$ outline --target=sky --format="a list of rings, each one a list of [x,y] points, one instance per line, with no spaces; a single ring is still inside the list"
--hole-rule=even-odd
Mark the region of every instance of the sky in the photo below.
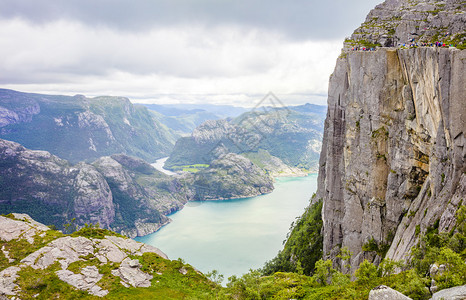
[[[0,0],[0,87],[26,92],[69,95],[82,94],[90,97],[104,95],[123,96],[140,103],[204,103],[252,106],[271,91],[286,105],[310,103],[325,104],[329,78],[346,37],[363,22],[368,12],[382,0],[199,0]]]

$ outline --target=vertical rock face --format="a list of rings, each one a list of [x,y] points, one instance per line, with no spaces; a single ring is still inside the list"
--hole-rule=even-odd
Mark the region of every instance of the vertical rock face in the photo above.
[[[381,258],[372,253],[362,251],[362,245],[373,238],[380,248],[390,246],[386,257],[397,260],[405,259],[411,248],[417,242],[418,234],[439,220],[440,230],[450,230],[455,222],[454,215],[459,204],[466,194],[465,136],[466,132],[465,73],[466,51],[455,49],[438,49],[431,47],[410,49],[383,48],[373,52],[348,52],[345,57],[339,58],[334,72],[330,79],[327,117],[320,163],[318,197],[324,200],[322,215],[324,224],[324,255],[333,257],[340,247],[347,246],[353,254],[353,266],[357,265],[365,258],[377,261]]]
[[[115,215],[115,210],[113,200],[112,193],[104,177],[93,167],[84,163],[78,164],[79,171],[73,183],[75,188],[74,211],[79,224],[85,223],[90,221],[93,224],[99,223],[104,228],[110,228],[110,224],[113,223]]]

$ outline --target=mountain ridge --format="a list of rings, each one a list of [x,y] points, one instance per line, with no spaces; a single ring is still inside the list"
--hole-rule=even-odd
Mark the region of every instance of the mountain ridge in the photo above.
[[[89,162],[99,157],[119,153],[124,153],[152,161],[167,155],[171,150],[178,135],[171,131],[160,123],[145,107],[132,105],[127,98],[105,96],[90,98],[81,95],[71,96],[49,95],[17,92],[12,90],[0,89],[0,138],[18,142],[32,149],[48,151],[74,163],[81,161]]]

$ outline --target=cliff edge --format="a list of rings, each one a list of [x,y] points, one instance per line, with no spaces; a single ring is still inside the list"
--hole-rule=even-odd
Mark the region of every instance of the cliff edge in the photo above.
[[[320,160],[317,199],[323,199],[322,217],[323,221],[323,256],[334,259],[342,247],[348,247],[353,255],[351,263],[354,270],[365,258],[378,264],[383,257],[396,260],[408,260],[410,250],[429,227],[438,227],[440,232],[453,230],[456,221],[455,213],[466,195],[466,155],[465,142],[466,132],[465,69],[466,51],[461,50],[465,34],[465,22],[464,1],[416,1],[388,0],[371,11],[363,25],[355,31],[350,42],[362,46],[366,43],[399,47],[379,47],[364,51],[348,50],[348,39],[345,43],[345,50],[338,60],[329,82],[328,111]],[[366,244],[374,245],[379,251],[362,251]],[[454,41],[459,48],[443,46],[443,42]],[[407,47],[399,44],[405,40],[413,42]]]
[[[352,265],[357,266],[365,258],[379,262],[381,257],[374,257],[374,253],[362,251],[362,246],[373,239],[379,247],[389,247],[386,257],[397,260],[406,259],[411,247],[416,244],[418,235],[439,220],[439,230],[444,231],[452,229],[455,223],[454,214],[466,194],[465,136],[466,108],[464,96],[466,92],[464,79],[466,52],[452,48],[423,47],[410,49],[383,48],[373,52],[351,52],[339,59],[329,84],[328,112],[321,155],[317,197],[324,199],[322,212],[324,240],[324,256],[333,257],[339,248],[347,246],[354,255]]]

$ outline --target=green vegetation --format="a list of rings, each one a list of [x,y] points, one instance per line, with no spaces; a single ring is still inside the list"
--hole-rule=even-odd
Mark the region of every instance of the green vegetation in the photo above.
[[[181,171],[185,172],[196,173],[203,169],[205,169],[209,167],[209,164],[194,164],[190,165],[174,166],[173,167],[172,165],[171,170],[176,171]]]
[[[437,221],[433,227],[427,228],[425,235],[422,236],[418,245],[412,249],[412,254],[413,258],[411,264],[418,274],[426,274],[429,270],[430,265],[434,263],[446,265],[446,269],[443,274],[439,274],[434,278],[437,282],[440,289],[446,288],[466,283],[466,266],[465,262],[466,256],[466,206],[462,205],[458,210],[456,214],[457,222],[455,228],[449,232],[439,232],[438,228],[439,222]]]
[[[133,259],[139,259],[141,266],[141,270],[153,276],[151,288],[126,288],[120,282],[120,278],[111,274],[111,271],[118,268],[119,264],[110,262],[103,264],[91,253],[80,260],[70,264],[67,269],[77,274],[84,268],[88,266],[95,266],[104,277],[96,284],[109,292],[105,299],[215,299],[222,289],[218,284],[221,275],[217,272],[212,276],[217,282],[210,281],[207,277],[181,260],[166,260],[154,253],[145,253],[141,256],[129,256]],[[55,272],[62,268],[58,261],[45,269],[35,269],[29,266],[21,268],[18,273],[19,277],[16,281],[21,290],[18,295],[22,299],[101,299],[79,290],[60,280]],[[2,251],[0,251],[0,271],[10,266],[19,264],[21,259],[44,246],[56,238],[67,236],[77,237],[81,236],[100,239],[105,235],[119,235],[110,231],[102,229],[92,225],[87,225],[86,227],[70,235],[66,235],[54,230],[46,231],[43,237],[36,235],[33,244],[29,244],[26,240],[22,239],[5,242],[0,242],[0,248],[3,247],[16,262],[9,264]]]
[[[349,45],[350,46],[358,47],[373,48],[381,47],[382,45],[379,43],[378,42],[374,43],[364,39],[354,40],[348,38],[346,39],[345,39],[344,43]]]
[[[323,238],[321,234],[322,224],[321,209],[322,211],[322,199],[309,206],[301,217],[292,224],[290,229],[291,233],[289,235],[284,248],[275,258],[265,264],[261,272],[265,275],[270,275],[276,272],[296,272],[298,265],[303,269],[303,273],[308,275],[313,271],[315,264],[322,256],[322,248]]]
[[[319,259],[321,253],[315,256],[313,263],[305,257],[314,246],[308,243],[321,243],[320,231],[322,224],[320,214],[322,202],[318,201],[307,209],[303,217],[296,221],[283,251],[261,270],[252,270],[241,277],[231,276],[225,288],[218,286],[224,277],[215,270],[205,276],[180,259],[171,261],[164,259],[153,253],[145,253],[141,256],[130,256],[140,261],[141,270],[154,276],[151,287],[145,288],[127,288],[120,284],[120,278],[112,275],[111,271],[120,266],[113,263],[103,264],[91,254],[68,266],[68,270],[78,274],[86,266],[95,266],[104,277],[97,284],[108,292],[107,299],[253,299],[367,299],[370,290],[381,284],[389,286],[414,299],[429,299],[431,295],[428,289],[433,278],[440,289],[466,284],[466,206],[461,205],[456,215],[457,220],[456,225],[450,232],[438,232],[438,221],[423,234],[419,233],[419,243],[413,248],[411,261],[406,264],[385,259],[377,267],[365,259],[353,274],[355,280],[351,281],[349,261],[351,254],[346,248],[342,248],[337,256],[343,273],[335,269],[335,262]],[[38,295],[37,299],[98,299],[59,280],[55,272],[61,268],[58,262],[43,270],[24,267],[19,273],[17,283],[21,289],[19,296],[23,299],[29,299]],[[55,238],[65,235],[51,229],[42,237],[36,236],[32,245],[23,240],[2,242],[2,246],[18,261]],[[111,233],[94,226],[89,225],[71,235],[97,238]],[[380,251],[382,247],[372,238],[363,247],[363,251],[374,251],[383,256]],[[430,266],[434,263],[445,268],[430,276]],[[0,271],[7,266],[4,255],[0,253]],[[313,236],[313,240],[298,241],[306,234]],[[288,272],[274,271],[288,267]]]
[[[18,273],[19,277],[16,282],[21,290],[18,296],[22,299],[71,299],[94,299],[99,298],[90,296],[87,292],[77,290],[77,289],[59,279],[55,272],[61,268],[58,262],[44,270],[38,269],[34,269],[28,266],[21,269]]]
[[[35,239],[31,245],[27,240],[23,239],[12,240],[8,242],[0,241],[0,249],[2,248],[9,253],[9,258],[15,260],[10,264],[1,251],[0,254],[0,271],[9,266],[15,265],[19,264],[21,260],[30,254],[34,252],[43,247],[53,240],[65,236],[65,235],[58,231],[52,230],[48,230],[43,233],[43,237],[41,234],[36,234],[33,238]]]
[[[380,137],[381,138],[387,140],[389,136],[389,133],[387,129],[383,126],[376,130],[372,131],[371,137],[375,139]]]
[[[99,228],[98,224],[95,225],[91,224],[85,224],[85,226],[77,231],[74,232],[70,235],[73,237],[77,237],[82,236],[87,238],[91,238],[102,239],[106,236],[112,236],[125,237],[123,236],[110,230]]]
[[[300,275],[300,263],[296,263],[292,273],[275,272],[270,268],[277,265],[278,257],[267,263],[262,272],[252,270],[239,279],[235,276],[229,278],[227,289],[222,291],[220,299],[362,299],[366,299],[371,289],[382,284],[389,286],[414,299],[429,299],[431,295],[428,289],[433,278],[435,280],[439,289],[466,284],[466,206],[462,205],[456,214],[457,222],[455,228],[450,232],[438,233],[438,221],[432,228],[428,228],[425,234],[421,236],[419,244],[412,249],[412,260],[407,264],[384,259],[378,267],[365,259],[354,273],[355,281],[351,281],[349,274],[345,274],[334,269],[334,263],[329,260],[317,260],[310,276]],[[362,247],[364,251],[375,251],[383,257],[388,249],[387,245],[379,245],[372,239]],[[351,254],[343,247],[339,256],[343,264],[343,269],[349,270],[346,262]],[[445,271],[439,272],[431,277],[429,273],[430,266],[434,263],[445,266]],[[394,237],[389,233],[389,241]],[[396,274],[395,270],[402,270]]]
[[[142,271],[150,273],[154,276],[151,287],[147,288],[125,288],[120,285],[115,289],[109,291],[108,299],[177,299],[215,299],[215,295],[221,288],[216,284],[207,279],[202,273],[200,273],[188,264],[184,264],[181,260],[166,260],[153,253],[144,253],[140,260],[142,267]],[[180,271],[182,268],[187,272],[184,276]]]

